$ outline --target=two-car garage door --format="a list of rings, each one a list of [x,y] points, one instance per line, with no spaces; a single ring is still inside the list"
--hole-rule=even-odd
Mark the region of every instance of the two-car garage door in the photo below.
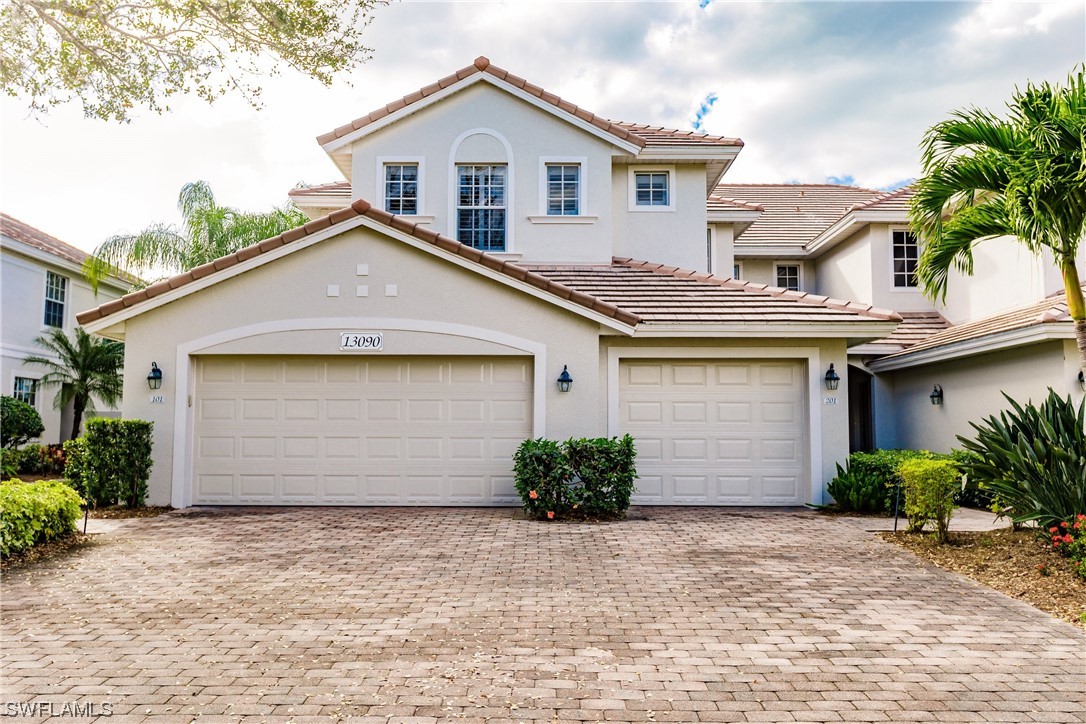
[[[516,503],[510,460],[519,443],[532,435],[532,360],[519,357],[470,358],[404,357],[198,357],[194,408],[193,504],[398,505],[495,505]]]
[[[532,360],[519,357],[215,357],[197,358],[192,477],[194,504],[316,505],[517,505],[510,459],[521,441],[533,435]],[[809,491],[805,363],[791,360],[680,360],[628,359],[619,364],[618,430],[634,435],[638,447],[636,503],[674,505],[801,505]],[[586,411],[597,402],[585,399]]]

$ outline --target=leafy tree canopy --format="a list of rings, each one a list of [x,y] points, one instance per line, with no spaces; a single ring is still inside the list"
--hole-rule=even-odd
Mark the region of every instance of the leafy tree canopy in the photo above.
[[[370,9],[387,0],[292,0],[288,2],[211,0],[9,0],[0,7],[0,80],[8,95],[27,98],[32,109],[40,114],[57,105],[79,98],[86,116],[128,122],[133,107],[145,107],[158,113],[169,109],[168,98],[179,93],[193,93],[210,102],[232,91],[242,94],[254,107],[259,107],[260,86],[252,81],[254,75],[277,75],[283,64],[329,85],[336,73],[351,69],[369,58],[371,50],[361,43],[361,33],[370,20]]]

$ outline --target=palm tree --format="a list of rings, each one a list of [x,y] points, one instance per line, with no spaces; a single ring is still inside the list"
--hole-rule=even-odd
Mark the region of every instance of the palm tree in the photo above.
[[[266,213],[244,212],[217,204],[209,184],[203,180],[184,184],[178,197],[178,208],[182,218],[182,230],[167,224],[155,224],[136,234],[115,235],[102,243],[84,265],[84,274],[95,288],[101,280],[118,269],[127,269],[140,276],[149,271],[168,274],[186,271],[306,223],[310,220],[290,203]]]
[[[916,274],[922,287],[931,298],[945,299],[950,268],[973,274],[973,247],[983,240],[1006,235],[1014,236],[1034,254],[1049,250],[1061,270],[1069,311],[1074,324],[1081,365],[1086,370],[1086,303],[1076,261],[1086,229],[1086,67],[1080,65],[1070,76],[1066,86],[1043,83],[1014,92],[1006,119],[976,108],[960,110],[928,130],[922,146],[924,175],[918,180],[910,211],[911,224],[923,245]]]
[[[60,328],[53,328],[46,334],[36,338],[35,343],[50,353],[52,357],[32,356],[25,358],[25,363],[46,367],[49,371],[38,381],[42,386],[61,385],[53,401],[54,409],[62,409],[72,403],[74,410],[72,437],[78,437],[84,411],[94,412],[94,398],[113,408],[121,400],[123,389],[122,369],[124,360],[124,347],[123,343],[90,336],[82,327],[76,327],[74,341]]]

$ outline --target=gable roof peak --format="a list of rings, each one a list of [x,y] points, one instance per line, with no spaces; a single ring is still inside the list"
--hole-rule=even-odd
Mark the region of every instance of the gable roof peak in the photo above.
[[[490,60],[485,56],[478,56],[474,61],[474,66],[481,71],[486,69],[490,64]]]

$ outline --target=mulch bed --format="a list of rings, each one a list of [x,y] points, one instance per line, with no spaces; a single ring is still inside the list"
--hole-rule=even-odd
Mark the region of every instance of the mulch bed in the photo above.
[[[1069,560],[1054,552],[1031,530],[1015,531],[1007,529],[988,532],[951,532],[948,545],[939,545],[931,534],[879,533],[883,539],[903,547],[920,557],[944,569],[958,573],[1078,626],[1086,630],[1086,581],[1073,571]]]
[[[97,542],[94,536],[75,533],[68,537],[48,543],[39,544],[24,552],[0,558],[0,570],[6,571],[12,569],[24,567],[31,564],[65,555],[83,549],[95,546]]]
[[[174,510],[172,507],[155,507],[151,506],[135,508],[129,508],[121,506],[98,509],[92,509],[89,517],[97,519],[122,519],[156,517]]]

